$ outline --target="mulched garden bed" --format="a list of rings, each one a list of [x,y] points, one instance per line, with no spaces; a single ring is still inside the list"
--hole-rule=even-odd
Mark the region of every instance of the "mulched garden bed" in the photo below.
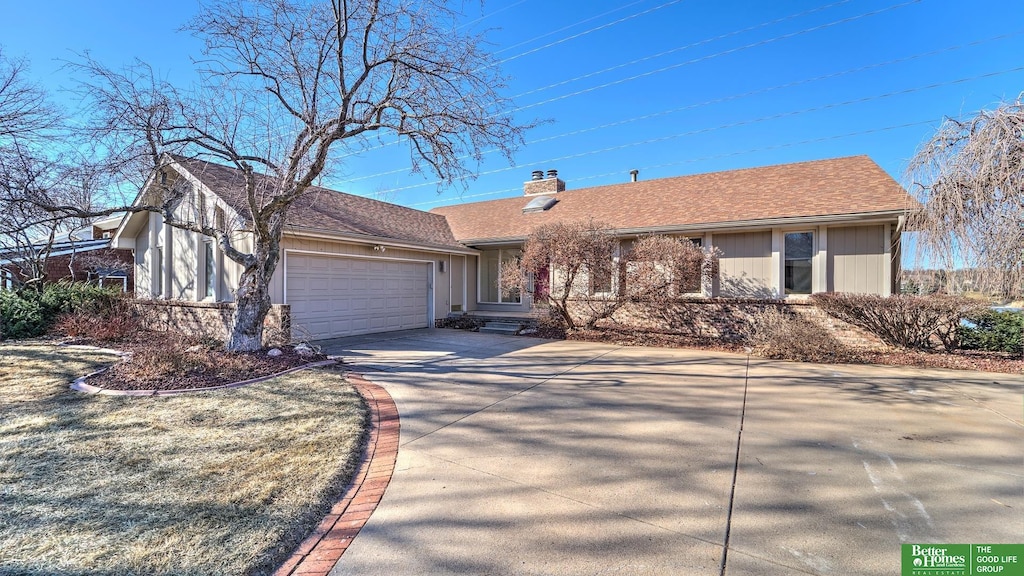
[[[120,342],[95,342],[87,340],[75,340],[74,344],[87,344],[127,352],[128,356],[105,371],[88,378],[87,384],[111,390],[169,390],[214,387],[276,374],[289,369],[326,359],[323,354],[301,355],[291,346],[277,347],[283,353],[277,357],[268,355],[269,348],[251,353],[227,353],[219,341],[189,337],[167,332],[146,332]]]
[[[848,349],[838,356],[835,363],[844,364],[871,364],[928,368],[937,368],[1015,374],[1024,374],[1024,359],[1017,355],[995,352],[972,351],[960,350],[953,352],[931,352],[907,350],[873,351]],[[688,336],[653,332],[616,330],[611,329],[597,330],[578,330],[567,333],[549,329],[542,335],[538,333],[533,335],[547,338],[576,340],[607,343],[630,346],[645,346],[683,348],[741,353],[745,352],[746,346],[741,342],[732,342],[709,338],[697,338]]]

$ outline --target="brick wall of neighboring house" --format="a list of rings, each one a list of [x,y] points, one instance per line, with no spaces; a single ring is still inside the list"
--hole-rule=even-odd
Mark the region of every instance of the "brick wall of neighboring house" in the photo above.
[[[224,341],[229,337],[234,304],[149,300],[136,301],[148,327],[156,330],[165,331],[173,330],[196,336],[209,337]],[[273,304],[264,322],[264,344],[269,346],[287,344],[291,339],[290,304]]]
[[[621,308],[609,319],[601,322],[598,326],[622,329],[637,329],[680,334],[694,337],[720,339],[735,341],[743,339],[754,316],[767,308],[777,308],[784,309],[821,325],[834,334],[839,341],[850,346],[865,349],[885,349],[885,345],[879,338],[864,330],[832,317],[809,303],[762,300],[725,299],[715,298],[680,301],[672,305],[657,308],[640,304],[628,304]]]
[[[106,268],[123,267],[127,274],[127,285],[124,291],[129,294],[134,294],[134,259],[132,251],[127,249],[102,249],[70,255],[51,256],[47,258],[45,266],[46,282],[50,283],[62,280],[83,281],[90,280],[90,272],[96,264]],[[105,280],[104,285],[111,285],[119,287],[123,285],[120,277]]]

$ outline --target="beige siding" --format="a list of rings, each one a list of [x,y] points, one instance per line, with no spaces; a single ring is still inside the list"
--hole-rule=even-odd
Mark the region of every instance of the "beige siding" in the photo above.
[[[771,268],[772,258],[771,231],[758,232],[723,234],[713,234],[713,243],[722,253],[720,260],[720,271],[717,294],[724,297],[741,297],[764,298],[777,296],[771,285]]]
[[[828,228],[828,291],[855,293],[883,294],[885,290],[885,268],[888,264],[885,255],[885,225]]]
[[[149,226],[146,224],[135,238],[135,265],[134,269],[135,279],[135,296],[138,298],[152,298],[151,287],[152,278],[150,272],[152,264],[152,253],[150,249]]]
[[[449,309],[450,280],[451,276],[450,269],[443,274],[438,271],[438,261],[447,259],[448,255],[420,251],[388,247],[385,252],[375,251],[372,246],[346,243],[329,240],[286,236],[282,242],[283,250],[298,250],[315,253],[356,256],[385,259],[413,260],[431,263],[434,276],[434,317],[441,318],[447,316]],[[281,261],[271,280],[271,298],[274,303],[284,303],[284,289],[286,261]]]
[[[473,311],[477,310],[478,296],[478,264],[479,258],[476,256],[467,257],[466,278],[466,306],[465,310],[469,311]]]
[[[466,311],[465,284],[465,276],[466,272],[465,267],[465,256],[452,256],[449,261],[450,279],[451,309],[457,311]]]
[[[172,227],[170,229],[172,250],[170,249],[172,270],[171,275],[171,298],[181,300],[196,300],[196,271],[198,267],[195,237],[194,233]]]

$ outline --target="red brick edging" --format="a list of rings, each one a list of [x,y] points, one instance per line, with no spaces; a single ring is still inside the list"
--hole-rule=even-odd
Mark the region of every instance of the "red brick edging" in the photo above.
[[[275,572],[273,576],[325,576],[332,570],[379,503],[389,483],[393,473],[398,450],[400,424],[398,412],[393,400],[385,389],[368,381],[361,374],[347,373],[346,377],[367,402],[371,416],[371,427],[365,451],[356,474],[341,498],[317,527],[298,547],[287,561]]]

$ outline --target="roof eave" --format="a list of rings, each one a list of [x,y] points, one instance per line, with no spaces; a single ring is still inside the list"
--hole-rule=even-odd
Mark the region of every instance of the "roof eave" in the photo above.
[[[287,225],[285,234],[294,236],[303,237],[328,238],[334,240],[365,244],[379,244],[389,247],[440,253],[452,253],[470,255],[477,255],[480,251],[461,245],[451,245],[428,243],[421,243],[381,236],[350,233],[344,233],[318,228]]]
[[[904,208],[879,211],[824,215],[770,218],[738,221],[732,221],[624,228],[616,228],[612,231],[617,235],[674,234],[720,230],[738,230],[760,228],[786,227],[815,224],[866,223],[874,221],[885,221],[896,220],[908,213]],[[459,242],[471,246],[483,246],[525,242],[527,235],[516,236],[463,239]]]

